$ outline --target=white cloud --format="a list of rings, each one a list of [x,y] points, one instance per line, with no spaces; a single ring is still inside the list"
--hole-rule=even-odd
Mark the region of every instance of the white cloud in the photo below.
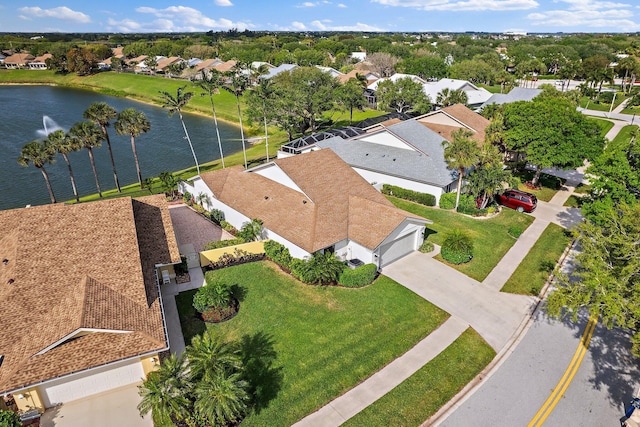
[[[317,3],[309,2],[305,2],[295,6],[301,8],[306,8],[315,7],[319,4]]]
[[[158,19],[148,22],[137,21],[130,19],[126,19],[119,21],[111,19],[108,22],[110,32],[111,31],[132,32],[136,31],[157,32],[182,32],[205,31],[215,29],[230,29],[235,28],[242,30],[252,27],[251,23],[239,22],[234,22],[226,18],[215,19],[209,18],[196,9],[182,6],[172,6],[164,9],[158,9],[150,7],[139,7],[134,10],[142,14],[154,15]]]
[[[218,6],[226,7],[229,6],[233,6],[233,3],[229,0],[215,0],[215,4]]]
[[[295,21],[291,23],[292,28],[293,28],[296,30],[301,30],[299,31],[306,30],[306,26],[302,23],[297,21]]]
[[[48,18],[53,18],[82,23],[88,23],[92,21],[89,16],[81,12],[76,11],[64,6],[47,9],[43,9],[39,7],[24,7],[17,9],[23,13],[25,17],[29,16],[41,18],[43,17]]]
[[[527,19],[537,26],[560,27],[578,27],[599,29],[608,28],[613,28],[624,31],[636,31],[640,30],[640,23],[632,21],[633,13],[630,9],[632,5],[621,3],[616,3],[607,1],[589,0],[559,0],[556,4],[564,4],[568,5],[567,9],[563,9],[543,11],[527,15]]]
[[[339,8],[347,8],[347,6],[345,4],[341,3],[340,3],[336,6]]]
[[[309,24],[313,27],[318,31],[353,31],[376,32],[382,32],[386,30],[370,25],[362,23],[357,23],[354,25],[342,26],[324,25],[332,21],[326,20],[322,21],[318,20],[314,20]]]
[[[443,11],[482,11],[486,10],[493,11],[522,10],[537,8],[540,4],[535,0],[434,0],[371,0],[372,2],[387,6],[400,7],[406,7],[428,11],[434,10]]]

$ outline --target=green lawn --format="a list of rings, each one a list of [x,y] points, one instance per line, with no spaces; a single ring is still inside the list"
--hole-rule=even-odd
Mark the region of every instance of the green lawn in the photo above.
[[[524,259],[519,265],[516,270],[505,284],[501,290],[503,292],[528,295],[538,295],[565,249],[572,239],[561,226],[550,223]]]
[[[527,170],[523,171],[517,171],[513,173],[519,180],[518,189],[530,193],[535,194],[538,199],[546,202],[550,201],[560,188],[564,182],[564,180],[558,177],[552,175],[548,175],[544,173],[541,174],[539,182],[540,189],[531,189],[524,185],[524,183],[532,180],[534,176],[534,171]]]
[[[469,263],[451,266],[472,278],[480,281],[484,280],[515,242],[516,240],[507,233],[510,226],[516,226],[524,230],[533,222],[534,218],[528,214],[524,214],[505,208],[498,216],[488,219],[475,219],[450,211],[428,207],[388,196],[389,200],[400,208],[433,221],[433,225],[428,225],[425,233],[428,239],[436,244],[441,245],[447,232],[458,227],[465,231],[471,236],[474,246],[474,257]]]
[[[589,120],[596,122],[600,128],[600,135],[604,137],[614,125],[610,120],[603,119],[601,118],[589,117]]]
[[[271,355],[264,362],[261,382],[263,393],[258,402],[258,411],[249,415],[243,422],[243,426],[287,426],[309,414],[362,381],[405,352],[436,328],[447,318],[447,314],[387,277],[381,276],[373,285],[359,289],[309,286],[295,280],[281,272],[271,262],[259,262],[218,270],[213,274],[226,283],[239,286],[242,294],[239,315],[225,323],[208,326],[211,331],[227,340],[237,340],[247,343],[252,353]],[[191,304],[194,291],[180,293],[176,299],[186,341],[204,330],[204,324],[194,318]]]
[[[638,129],[638,125],[625,125],[616,136],[612,142],[617,144],[624,143],[625,143],[631,140],[633,131]]]
[[[468,383],[487,366],[490,361],[495,357],[495,352],[473,329],[469,328],[455,341],[441,353],[410,377],[377,401],[342,425],[346,427],[397,426],[418,426],[430,417],[443,405],[452,398]]]
[[[568,207],[581,208],[583,203],[584,198],[583,197],[585,196],[580,196],[573,194],[567,199],[563,206]]]

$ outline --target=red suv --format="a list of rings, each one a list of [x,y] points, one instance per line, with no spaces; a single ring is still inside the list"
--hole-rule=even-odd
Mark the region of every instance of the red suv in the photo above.
[[[499,203],[503,205],[516,210],[519,212],[533,212],[537,206],[537,198],[533,194],[514,189],[510,189],[499,195],[496,198]]]

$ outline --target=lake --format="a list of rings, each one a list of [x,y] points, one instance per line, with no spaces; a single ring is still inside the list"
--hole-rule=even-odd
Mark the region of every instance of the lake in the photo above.
[[[89,91],[45,86],[0,86],[0,209],[5,209],[50,203],[50,199],[41,172],[33,166],[22,167],[17,162],[22,146],[31,141],[43,137],[43,116],[47,116],[66,132],[75,123],[84,120],[83,113],[92,102],[105,101],[118,111],[132,107],[144,112],[151,124],[151,131],[136,138],[136,148],[143,178],[156,176],[162,172],[181,170],[195,165],[178,116],[168,117],[167,110],[127,99],[108,96]],[[220,158],[213,119],[193,114],[182,114],[200,164]],[[138,182],[129,137],[117,135],[112,125],[109,132],[119,179],[121,186]],[[69,154],[80,196],[97,193],[87,150],[83,150]],[[72,200],[73,196],[67,167],[61,155],[57,155],[55,164],[44,166],[50,177],[55,195],[58,201]],[[102,191],[115,187],[107,146],[105,141],[101,148],[93,149]],[[239,127],[219,121],[224,156],[240,151],[242,147]]]

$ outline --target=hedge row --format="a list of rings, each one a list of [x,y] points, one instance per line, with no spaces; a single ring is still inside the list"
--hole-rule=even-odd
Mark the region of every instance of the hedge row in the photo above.
[[[367,264],[354,269],[346,268],[339,277],[338,283],[346,287],[354,288],[366,286],[370,284],[374,281],[378,274],[376,264]]]
[[[208,243],[204,245],[204,250],[210,250],[222,248],[232,246],[238,245],[244,243],[246,243],[245,239],[241,238],[236,238],[234,239],[224,240],[208,242]]]
[[[384,184],[381,192],[386,195],[391,195],[403,199],[411,201],[428,206],[436,206],[436,200],[435,196],[430,194],[418,192],[387,184]]]

